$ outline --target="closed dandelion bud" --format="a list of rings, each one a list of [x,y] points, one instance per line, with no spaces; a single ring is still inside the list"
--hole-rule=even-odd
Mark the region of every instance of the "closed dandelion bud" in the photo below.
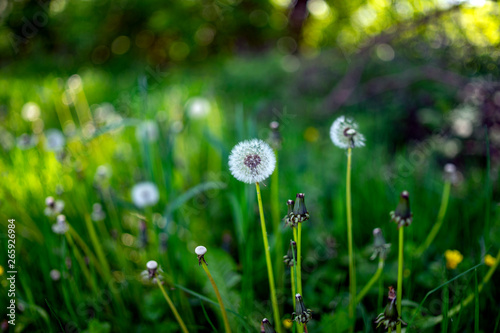
[[[288,210],[287,214],[283,219],[284,223],[285,221],[285,226],[295,227],[296,226],[296,222],[294,220],[294,212],[293,214],[294,204],[295,202],[292,200],[288,200],[287,203]]]
[[[381,258],[385,260],[388,252],[390,248],[391,244],[387,244],[380,228],[373,229],[374,243],[373,249],[374,251],[370,259],[374,260],[379,254]]]
[[[297,259],[297,251],[296,242],[292,240],[291,239],[290,244],[287,254],[283,257],[283,260],[286,266],[291,267],[295,266],[294,265],[294,258]]]
[[[303,302],[302,296],[300,294],[296,294],[295,299],[296,297],[296,307],[295,312],[292,313],[293,319],[299,323],[304,324],[308,323],[312,318],[312,310],[306,308]]]
[[[260,332],[263,333],[275,333],[275,331],[273,327],[267,318],[265,318],[262,320]]]
[[[401,322],[401,325],[407,325],[399,316],[397,309],[396,302],[396,293],[393,287],[389,286],[388,303],[383,313],[379,314],[376,319],[375,323],[378,324],[377,329],[382,323],[385,327],[385,329],[392,328],[390,329],[395,330],[397,325]]]
[[[403,226],[409,226],[412,222],[412,217],[413,215],[410,209],[409,194],[407,191],[403,191],[400,196],[400,199],[397,207],[395,211],[390,212],[391,219],[398,225],[398,229]]]
[[[282,138],[279,129],[280,124],[276,121],[274,121],[270,123],[270,127],[271,131],[269,136],[268,141],[273,149],[277,150],[281,148],[282,140]]]
[[[296,195],[296,199],[295,204],[293,210],[294,218],[296,223],[301,223],[309,219],[309,214],[306,207],[304,197],[305,197],[304,193],[299,193]]]

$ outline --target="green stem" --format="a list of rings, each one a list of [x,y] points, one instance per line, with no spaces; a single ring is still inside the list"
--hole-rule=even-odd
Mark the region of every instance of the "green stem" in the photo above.
[[[437,235],[443,223],[445,215],[447,210],[449,199],[451,184],[449,181],[445,181],[441,203],[436,222],[427,237],[425,241],[419,247],[415,252],[415,257],[420,257],[424,251],[426,251]]]
[[[301,268],[301,227],[302,223],[298,223],[297,232],[298,235],[297,240],[298,238],[297,245],[297,263],[296,267],[297,273],[297,289],[298,293],[302,295],[303,294],[302,289]]]
[[[398,269],[397,292],[397,310],[400,317],[402,317],[402,299],[403,277],[403,253],[404,231],[404,226],[399,227],[399,242]],[[397,333],[401,333],[401,322],[397,326]]]
[[[203,268],[207,275],[213,287],[216,294],[216,296],[220,306],[225,327],[226,332],[231,333],[231,331],[226,311],[225,307],[224,307],[222,299],[216,284],[205,262],[203,260],[201,263]]]
[[[160,278],[156,278],[157,283],[160,288],[162,293],[164,297],[171,309],[182,330],[184,333],[188,333],[188,331],[185,325],[173,303],[163,287],[159,279]]]
[[[360,302],[373,285],[379,278],[382,272],[383,272],[384,264],[384,259],[380,257],[379,261],[378,268],[376,272],[365,286],[359,293],[356,298],[356,304]]]
[[[281,328],[281,324],[278,305],[276,293],[273,273],[269,248],[267,233],[261,195],[259,183],[256,181],[256,187],[258,203],[260,216],[262,233],[267,266],[269,283],[271,296],[271,300],[273,309],[276,331],[280,333],[282,332]]]
[[[352,216],[351,193],[351,165],[352,149],[348,147],[347,154],[347,164],[346,187],[346,198],[347,220],[348,244],[349,268],[349,288],[350,292],[349,303],[349,317],[352,321],[350,328],[350,332],[354,330],[355,312],[356,304],[355,300],[356,296],[356,286],[355,263],[353,251],[352,228]]]
[[[299,263],[298,262],[298,258],[300,258],[300,256],[298,248],[299,240],[299,236],[298,227],[295,228],[292,228],[293,232],[294,241],[296,242],[297,248],[297,257],[296,259],[294,255],[294,269],[296,276],[297,274],[296,285],[296,289],[298,293],[302,295],[301,290],[301,283],[298,282],[301,281],[301,275],[300,277],[301,272]],[[303,331],[303,326],[297,323],[298,331],[300,333],[304,332]],[[296,299],[295,297],[296,293],[294,292],[293,297],[294,307],[294,311],[295,309],[296,303]],[[300,287],[300,292],[299,289],[299,285]],[[294,253],[294,251],[291,252]],[[300,222],[299,225],[300,227]]]
[[[271,194],[271,212],[274,236],[275,236],[275,247],[274,252],[276,259],[276,275],[277,279],[276,282],[278,290],[283,290],[284,286],[284,270],[285,268],[282,261],[283,255],[283,242],[281,230],[280,206],[279,193],[279,156],[277,151],[275,151],[276,157],[276,166],[271,178],[270,190]]]
[[[294,266],[289,269],[291,269],[290,274],[291,272],[291,287],[292,291],[293,305],[294,311],[296,306],[296,301],[295,297],[296,293],[296,287],[295,282],[296,284],[295,277],[295,271],[294,273],[295,264]]]

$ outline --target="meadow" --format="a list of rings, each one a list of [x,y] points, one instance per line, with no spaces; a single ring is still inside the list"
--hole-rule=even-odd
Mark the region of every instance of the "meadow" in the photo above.
[[[373,45],[374,51],[345,53],[333,47],[305,55],[272,51],[215,56],[206,62],[183,63],[165,68],[142,62],[115,62],[107,67],[92,65],[57,67],[58,60],[43,56],[19,61],[3,68],[0,80],[0,228],[0,302],[4,310],[15,298],[15,324],[9,323],[9,308],[1,319],[2,332],[363,332],[499,332],[500,212],[498,202],[498,177],[500,173],[500,95],[498,50],[489,47],[469,49],[458,54],[459,47],[431,47],[427,39],[413,34],[408,40]],[[238,143],[254,139],[261,140],[240,156],[234,150]],[[347,120],[332,134],[332,123],[344,116]],[[15,297],[10,296],[12,272],[15,268]],[[293,239],[299,252],[289,251]]]

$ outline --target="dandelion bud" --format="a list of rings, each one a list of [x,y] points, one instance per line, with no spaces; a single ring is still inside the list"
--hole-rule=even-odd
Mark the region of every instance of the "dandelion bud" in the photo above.
[[[296,297],[296,307],[295,312],[292,313],[293,319],[299,323],[304,324],[308,323],[312,318],[312,310],[306,308],[303,302],[302,296],[300,294],[296,294],[295,299]]]
[[[270,323],[268,319],[266,318],[265,317],[262,321],[261,326],[261,333],[275,333],[275,331],[273,327]]]
[[[285,226],[295,227],[296,225],[296,223],[294,221],[294,215],[293,211],[294,205],[295,202],[292,200],[288,200],[287,203],[288,210],[287,214],[283,219],[284,223],[285,221]]]
[[[407,191],[403,191],[400,196],[400,199],[397,207],[395,211],[390,212],[391,219],[398,224],[398,229],[403,226],[409,226],[412,222],[412,218],[413,214],[412,214],[410,209],[409,194]]]
[[[304,197],[305,197],[304,193],[299,193],[296,195],[296,199],[293,211],[295,222],[301,223],[309,219],[309,214],[306,208],[305,201]]]
[[[197,254],[199,262],[199,265],[201,265],[201,264],[202,259],[204,263],[207,264],[204,258],[204,254],[205,255],[207,251],[206,247],[202,246],[199,246],[195,248],[195,253]]]
[[[389,251],[391,244],[387,244],[380,228],[377,228],[373,230],[374,240],[374,244],[373,248],[374,252],[371,257],[371,260],[375,259],[379,254],[381,258],[381,259],[385,260],[388,251]]]
[[[292,240],[290,240],[290,245],[287,253],[283,258],[283,260],[286,266],[291,267],[295,266],[294,265],[294,258],[297,259],[297,251],[296,242]]]
[[[377,329],[382,323],[385,327],[385,329],[391,328],[394,331],[399,323],[402,325],[407,325],[399,316],[396,305],[396,293],[393,287],[389,286],[388,303],[383,313],[379,314],[376,319],[375,323],[378,324]]]

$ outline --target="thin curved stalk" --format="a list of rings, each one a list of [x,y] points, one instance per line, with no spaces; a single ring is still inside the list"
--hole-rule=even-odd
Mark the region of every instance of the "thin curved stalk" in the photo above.
[[[399,242],[398,269],[397,292],[397,309],[399,316],[402,316],[402,299],[403,277],[403,258],[404,226],[399,227]],[[401,333],[401,323],[399,323],[396,328],[397,329],[397,333]]]
[[[156,279],[157,283],[164,297],[171,309],[183,332],[184,333],[188,333],[188,331],[185,325],[178,312],[170,298],[163,287],[159,279],[157,277]]]
[[[261,224],[262,233],[267,266],[269,283],[274,317],[275,322],[275,326],[277,333],[282,333],[281,324],[278,305],[276,293],[273,273],[269,247],[264,215],[261,195],[259,183],[256,181],[256,187],[258,202]]]
[[[231,329],[229,323],[225,307],[224,307],[222,299],[216,284],[205,262],[203,260],[201,263],[204,270],[213,287],[216,294],[217,299],[219,303],[221,310],[224,323],[225,329],[227,333],[231,333]]]
[[[352,221],[352,215],[351,192],[351,171],[352,149],[348,147],[347,154],[347,163],[346,186],[346,201],[347,219],[348,245],[349,267],[349,288],[350,292],[349,303],[349,317],[352,321],[350,328],[351,333],[354,329],[354,322],[356,303],[356,284],[355,263],[353,250]]]
[[[379,261],[378,268],[376,272],[365,286],[359,293],[356,298],[356,304],[360,302],[373,285],[379,278],[381,275],[383,271],[384,265],[384,259],[380,257]]]

